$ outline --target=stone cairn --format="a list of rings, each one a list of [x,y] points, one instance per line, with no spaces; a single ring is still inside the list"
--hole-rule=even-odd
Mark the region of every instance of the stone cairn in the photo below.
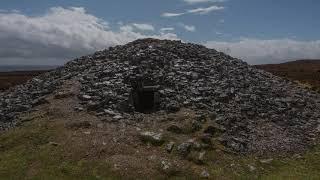
[[[320,130],[320,95],[307,90],[289,81],[255,68],[242,61],[215,50],[199,45],[177,41],[149,39],[141,39],[122,46],[111,47],[88,56],[84,56],[69,62],[64,66],[35,78],[24,84],[0,93],[0,129],[4,130],[15,126],[19,121],[19,114],[29,111],[35,106],[45,103],[47,95],[51,94],[61,86],[65,80],[74,79],[80,82],[80,92],[77,96],[81,101],[83,108],[89,111],[94,111],[100,115],[115,115],[115,119],[129,118],[136,113],[141,113],[145,115],[162,111],[173,113],[182,108],[187,108],[197,111],[207,112],[215,115],[214,121],[224,127],[225,131],[221,137],[226,146],[240,152],[250,152],[265,151],[274,149],[288,151],[305,147],[313,143]]]

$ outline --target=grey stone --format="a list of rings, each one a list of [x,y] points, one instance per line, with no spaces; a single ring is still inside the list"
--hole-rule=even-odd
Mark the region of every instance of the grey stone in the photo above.
[[[57,92],[54,97],[56,99],[61,99],[70,97],[74,96],[74,93],[70,92]]]
[[[179,134],[183,133],[183,129],[177,125],[175,124],[170,125],[167,129],[167,131],[168,131]]]
[[[144,142],[153,144],[154,145],[160,145],[164,143],[163,135],[161,133],[157,133],[149,131],[144,131],[146,132],[141,132],[139,135],[140,139]]]
[[[49,145],[56,146],[58,146],[60,144],[56,142],[49,142]]]
[[[175,143],[173,142],[169,142],[166,146],[166,148],[165,148],[168,153],[171,153],[174,147]]]
[[[118,120],[122,119],[124,118],[120,115],[115,115],[113,118],[113,119]]]
[[[317,133],[320,133],[320,124],[319,124],[316,129]]]
[[[182,156],[187,156],[190,152],[192,147],[192,143],[190,142],[185,142],[181,144],[177,147],[177,149],[178,153]]]
[[[200,139],[204,144],[211,145],[212,143],[212,135],[210,134],[202,134],[200,137]]]
[[[167,171],[169,171],[172,165],[170,162],[165,161],[161,161],[161,166],[162,170]]]
[[[84,111],[84,108],[82,107],[74,107],[74,110],[79,111]]]
[[[200,152],[198,156],[197,161],[199,163],[204,163],[205,159],[205,156],[206,152]]]
[[[112,116],[114,116],[118,114],[110,109],[105,109],[104,112],[109,115]]]
[[[50,102],[44,97],[40,97],[36,99],[31,102],[32,106],[38,106],[43,104],[47,104]]]
[[[210,176],[209,172],[207,170],[203,170],[200,175],[200,178],[208,179]]]
[[[202,129],[202,124],[198,121],[194,121],[196,120],[192,121],[191,125],[192,129],[192,132],[194,132],[198,131]]]
[[[167,104],[166,109],[167,111],[172,113],[176,112],[180,110],[180,107],[178,103],[176,102],[171,102]]]
[[[250,173],[251,172],[252,172],[256,170],[256,167],[252,165],[248,165]]]
[[[269,164],[274,160],[271,158],[269,159],[262,159],[261,158],[260,163],[265,164]]]
[[[81,100],[88,101],[92,99],[92,97],[88,95],[83,95],[79,97]]]

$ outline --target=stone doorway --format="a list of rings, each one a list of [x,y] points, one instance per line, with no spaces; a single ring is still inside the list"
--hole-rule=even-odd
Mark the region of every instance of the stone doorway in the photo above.
[[[135,110],[135,111],[143,113],[151,113],[157,111],[159,102],[159,94],[158,92],[159,86],[145,86],[143,87],[134,89],[132,94],[133,96],[133,103]]]

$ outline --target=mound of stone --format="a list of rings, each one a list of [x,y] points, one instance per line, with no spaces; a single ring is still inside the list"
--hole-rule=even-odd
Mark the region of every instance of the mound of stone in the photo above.
[[[225,129],[220,139],[224,145],[238,152],[290,152],[304,149],[313,143],[319,134],[320,126],[320,95],[300,87],[294,83],[250,66],[242,61],[215,50],[198,45],[176,41],[149,39],[141,39],[122,46],[118,46],[70,61],[65,66],[34,79],[25,84],[5,92],[0,92],[0,114],[1,128],[5,129],[15,125],[19,114],[30,110],[34,107],[44,102],[45,96],[55,91],[67,79],[75,79],[81,83],[81,91],[77,95],[81,102],[82,107],[88,111],[96,112],[100,116],[112,116],[119,121],[123,118],[130,119],[135,114],[140,114],[146,116],[151,113],[164,112],[171,113],[178,112],[182,107],[202,112],[214,118],[210,119]]]

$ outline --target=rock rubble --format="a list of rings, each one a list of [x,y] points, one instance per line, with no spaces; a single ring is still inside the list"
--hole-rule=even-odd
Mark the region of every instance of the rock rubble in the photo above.
[[[224,145],[238,152],[262,152],[293,151],[302,149],[311,144],[314,135],[320,132],[316,130],[320,123],[320,95],[300,87],[294,83],[250,66],[245,62],[204,46],[176,41],[148,39],[141,39],[122,46],[117,46],[86,56],[71,61],[64,66],[34,79],[25,84],[0,93],[0,129],[6,129],[14,126],[18,120],[18,115],[22,112],[30,111],[34,106],[44,103],[46,95],[51,94],[62,85],[64,80],[72,78],[78,80],[81,85],[81,90],[77,96],[81,102],[81,107],[74,107],[80,109],[86,109],[97,113],[101,116],[113,116],[115,120],[128,119],[140,109],[148,108],[145,113],[155,113],[159,111],[165,111],[172,114],[182,108],[186,108],[206,112],[208,116],[212,116],[211,121],[215,121],[223,130],[221,141]],[[214,133],[212,127],[205,133]],[[145,103],[143,99],[149,99]]]

